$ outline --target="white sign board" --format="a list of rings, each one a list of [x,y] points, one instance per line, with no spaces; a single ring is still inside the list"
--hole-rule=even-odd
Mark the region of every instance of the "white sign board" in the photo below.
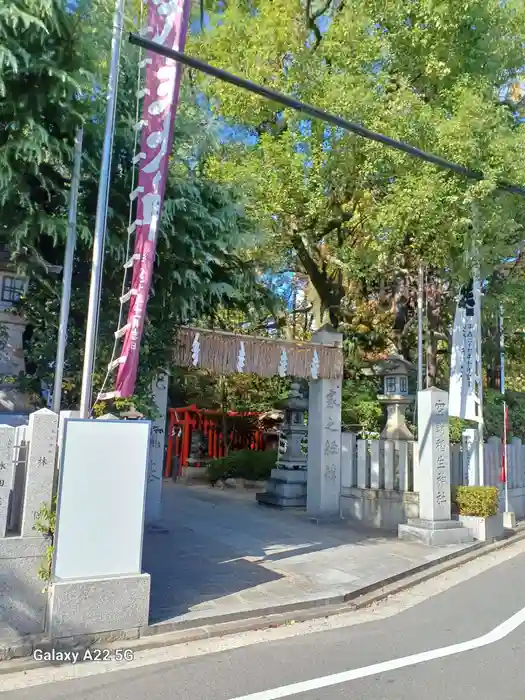
[[[151,425],[149,421],[129,421],[111,420],[105,421],[69,419],[66,423],[61,456],[53,569],[53,579],[58,580],[82,579],[141,573],[141,565],[148,455]]]

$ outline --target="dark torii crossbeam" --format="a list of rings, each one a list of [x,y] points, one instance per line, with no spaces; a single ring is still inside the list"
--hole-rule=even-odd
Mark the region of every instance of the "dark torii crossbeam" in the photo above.
[[[178,62],[218,79],[259,95],[268,100],[303,113],[368,139],[375,141],[446,170],[469,179],[480,181],[485,179],[484,173],[470,169],[464,166],[454,163],[434,154],[429,153],[411,145],[370,130],[365,127],[311,105],[302,102],[294,98],[230,73],[184,53],[160,45],[156,42],[145,38],[132,32],[129,36],[130,43]],[[497,190],[525,196],[525,187],[501,181],[497,183]]]

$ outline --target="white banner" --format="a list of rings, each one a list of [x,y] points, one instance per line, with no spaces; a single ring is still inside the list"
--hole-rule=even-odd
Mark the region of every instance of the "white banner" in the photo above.
[[[461,296],[458,302],[453,326],[451,367],[449,397],[449,415],[468,420],[479,422],[481,412],[479,408],[479,397],[477,391],[481,364],[478,357],[478,337],[481,323],[479,282],[475,279],[462,289]]]

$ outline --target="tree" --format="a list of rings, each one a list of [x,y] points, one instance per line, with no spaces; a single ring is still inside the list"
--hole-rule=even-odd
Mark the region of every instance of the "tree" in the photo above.
[[[496,179],[525,182],[522,160],[514,156],[524,148],[525,127],[515,116],[517,102],[507,90],[522,70],[522,33],[525,11],[522,3],[481,0],[406,3],[398,0],[386,4],[375,0],[349,0],[318,3],[281,0],[230,0],[210,18],[210,28],[193,39],[190,50],[214,64],[297,97],[373,129],[487,174],[486,182],[472,183],[381,145],[307,119],[248,93],[239,98],[238,88],[201,77],[200,85],[216,115],[244,130],[236,141],[225,142],[219,155],[208,163],[208,172],[221,181],[239,183],[251,202],[250,212],[268,232],[266,247],[275,265],[294,266],[307,275],[320,305],[319,314],[356,337],[378,332],[384,348],[395,348],[414,359],[414,321],[418,266],[426,266],[430,383],[438,380],[438,358],[445,349],[454,294],[478,262],[484,279],[522,246],[524,199],[495,191]],[[523,284],[520,271],[515,283]]]
[[[93,51],[89,43],[81,41],[82,13],[70,13],[61,0],[14,0],[5,4],[0,11],[0,210],[2,225],[2,240],[7,242],[19,261],[42,262],[36,248],[40,237],[45,236],[55,242],[64,236],[67,220],[56,216],[67,205],[68,167],[72,154],[75,130],[82,122],[92,105],[78,97],[92,88],[90,71]]]
[[[38,38],[27,43],[18,23],[11,23],[11,38],[35,51],[25,57],[27,69],[9,67],[2,75],[10,95],[25,95],[20,101],[3,100],[3,124],[16,126],[16,133],[5,126],[5,145],[0,155],[8,165],[2,204],[7,237],[14,259],[30,274],[30,292],[20,305],[29,325],[27,353],[29,375],[24,383],[39,393],[41,381],[52,384],[61,289],[59,277],[48,274],[51,266],[62,265],[65,240],[72,143],[77,126],[84,121],[84,154],[78,213],[78,229],[64,385],[64,404],[74,408],[78,402],[90,269],[105,107],[102,89],[107,66],[100,56],[109,55],[107,27],[108,2],[99,1],[78,8],[70,14],[60,2],[49,2],[49,24],[34,20],[29,26]],[[262,306],[270,309],[274,300],[261,283],[243,248],[258,237],[256,229],[245,213],[242,201],[232,186],[217,183],[199,173],[199,160],[213,142],[214,134],[188,86],[176,125],[174,156],[171,161],[153,282],[153,295],[149,302],[135,406],[147,401],[152,377],[159,369],[170,365],[175,329],[179,324],[193,322],[219,308],[234,308],[252,312]],[[99,321],[95,391],[112,383],[105,370],[114,355],[113,333],[117,330],[125,263],[130,254],[128,232],[133,166],[137,50],[123,45],[112,172],[101,311]],[[39,75],[38,52],[45,57],[44,75],[56,76],[56,85],[35,79],[33,94],[26,95],[30,75]],[[87,81],[79,98],[79,82],[73,79],[75,65]],[[15,207],[16,188],[21,188],[23,207]],[[42,125],[38,122],[34,105],[42,106]],[[23,157],[21,170],[13,155],[20,152]],[[35,145],[31,128],[41,140]],[[95,55],[91,57],[88,46],[96,47]],[[44,266],[35,266],[35,261],[46,261]],[[62,76],[66,86],[59,92]]]

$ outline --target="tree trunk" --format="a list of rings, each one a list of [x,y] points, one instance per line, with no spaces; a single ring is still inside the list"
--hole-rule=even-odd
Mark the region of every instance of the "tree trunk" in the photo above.
[[[307,248],[304,242],[300,236],[295,236],[293,242],[296,249],[298,258],[307,275],[314,290],[320,301],[320,309],[321,323],[324,323],[325,316],[328,315],[331,325],[336,329],[342,320],[341,315],[341,303],[345,296],[345,290],[340,279],[333,279],[318,263]]]
[[[486,368],[487,387],[496,390],[500,390],[501,382],[500,342],[500,334],[498,324],[492,325],[485,328],[484,348],[484,364]]]
[[[438,334],[440,331],[441,317],[442,292],[439,280],[434,278],[429,282],[427,290],[427,327],[428,331],[427,340],[427,380],[426,384],[427,388],[436,386],[438,370]]]
[[[229,427],[228,424],[228,419],[229,401],[227,383],[227,377],[221,376],[219,380],[220,390],[222,421],[222,431],[224,451],[224,456],[227,457],[229,453],[230,443],[228,432]]]

